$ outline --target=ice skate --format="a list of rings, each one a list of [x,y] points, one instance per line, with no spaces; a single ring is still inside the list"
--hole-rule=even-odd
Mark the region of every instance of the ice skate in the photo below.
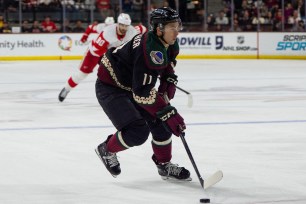
[[[121,173],[121,170],[119,161],[117,159],[116,153],[112,153],[107,150],[107,141],[104,142],[98,146],[95,150],[97,154],[102,161],[105,166],[110,173],[111,173],[113,177],[115,177]]]
[[[170,162],[162,163],[158,163],[158,162],[155,157],[155,155],[153,155],[152,158],[157,167],[159,175],[160,175],[163,180],[172,179],[178,180],[181,181],[191,181],[190,172],[186,169],[184,167],[180,167],[176,164],[174,164]]]
[[[63,88],[60,93],[58,97],[59,101],[62,102],[64,101],[69,92],[70,91],[65,88]]]

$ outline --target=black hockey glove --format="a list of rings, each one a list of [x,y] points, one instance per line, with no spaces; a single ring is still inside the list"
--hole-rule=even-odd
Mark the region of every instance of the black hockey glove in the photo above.
[[[175,107],[171,106],[166,106],[166,107],[156,113],[157,117],[161,120],[163,121],[166,126],[167,129],[175,135],[179,137],[186,128],[186,124],[185,126],[184,120],[181,116],[177,111]]]

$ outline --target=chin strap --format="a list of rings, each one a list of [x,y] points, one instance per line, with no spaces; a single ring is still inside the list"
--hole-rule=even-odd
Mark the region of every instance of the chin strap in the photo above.
[[[164,32],[163,34],[160,38],[164,43],[169,44],[165,41],[164,36]]]
[[[155,31],[154,29],[154,34],[166,44],[168,45],[169,44],[165,41],[164,37],[164,33],[165,32],[161,31],[162,32],[162,36],[158,36],[157,33],[156,29]]]
[[[165,41],[164,37],[164,33],[162,31],[162,36],[159,37],[164,43],[168,45],[169,44]]]

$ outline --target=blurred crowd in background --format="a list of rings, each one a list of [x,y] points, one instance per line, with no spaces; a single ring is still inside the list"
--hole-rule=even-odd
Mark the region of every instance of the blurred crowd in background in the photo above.
[[[122,12],[130,14],[133,24],[135,25],[140,23],[147,27],[149,26],[148,18],[152,10],[156,8],[167,6],[171,7],[179,11],[183,25],[183,31],[188,32],[239,32],[243,31],[250,32],[305,32],[305,22],[306,0],[202,0],[198,1],[192,0],[89,0],[0,0],[0,33],[35,33],[72,32],[79,33],[84,32],[87,26],[95,22],[103,22],[106,17],[111,16],[116,18]]]

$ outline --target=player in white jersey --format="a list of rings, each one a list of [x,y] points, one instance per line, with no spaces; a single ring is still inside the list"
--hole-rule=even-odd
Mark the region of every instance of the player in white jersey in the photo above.
[[[87,40],[89,35],[93,33],[98,33],[98,34],[102,32],[103,32],[103,31],[106,27],[115,23],[115,21],[113,17],[107,17],[104,22],[105,23],[99,23],[99,25],[97,21],[92,24],[88,26],[86,30],[82,36],[81,40],[79,40],[83,43],[85,43]]]
[[[129,15],[124,13],[122,13],[118,16],[117,23],[106,27],[104,31],[100,33],[96,39],[91,42],[87,51],[79,67],[78,72],[71,76],[68,80],[66,84],[59,94],[58,98],[60,102],[64,101],[68,93],[74,88],[83,80],[87,77],[87,75],[93,72],[93,70],[98,63],[101,57],[109,48],[113,47],[117,47],[124,43],[129,41],[138,33],[136,29],[131,25],[131,19]]]
[[[88,26],[80,41],[83,43],[85,43],[87,40],[89,35],[92,34],[103,32],[106,26],[113,24],[114,24],[113,19],[112,17],[107,17],[104,23],[98,24],[97,22],[93,24]],[[138,33],[143,34],[147,32],[148,31],[146,27],[140,23],[133,27],[137,30]]]

